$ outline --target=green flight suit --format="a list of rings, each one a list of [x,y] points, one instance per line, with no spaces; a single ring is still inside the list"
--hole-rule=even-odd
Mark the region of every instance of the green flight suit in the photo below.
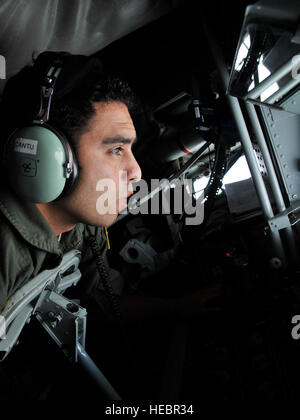
[[[1,234],[0,245],[0,314],[10,297],[21,287],[45,269],[52,269],[59,265],[63,254],[73,249],[79,249],[82,253],[82,259],[79,267],[83,276],[79,283],[86,281],[86,288],[99,283],[99,277],[94,258],[86,240],[89,235],[96,235],[103,257],[106,253],[106,240],[104,228],[86,225],[79,223],[72,231],[62,234],[60,242],[50,226],[34,204],[22,201],[7,188],[1,186],[0,193],[0,230]]]

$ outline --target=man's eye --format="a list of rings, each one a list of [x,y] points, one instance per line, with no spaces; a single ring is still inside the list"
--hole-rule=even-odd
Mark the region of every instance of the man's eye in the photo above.
[[[123,148],[121,147],[117,147],[113,149],[112,152],[113,154],[117,155],[121,155],[123,150]]]

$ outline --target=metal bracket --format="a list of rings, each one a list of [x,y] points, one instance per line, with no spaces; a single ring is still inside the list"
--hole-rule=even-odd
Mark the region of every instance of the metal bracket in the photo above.
[[[130,239],[125,245],[122,249],[119,254],[126,262],[131,264],[150,265],[154,264],[154,260],[153,258],[157,253],[150,245],[136,239]]]
[[[270,229],[272,232],[287,228],[292,226],[299,222],[300,218],[300,207],[298,204],[297,206],[293,205],[292,206],[272,218],[272,219],[268,220],[268,224]]]
[[[113,400],[122,399],[85,351],[86,325],[87,311],[74,301],[68,299],[62,295],[65,290],[79,281],[82,276],[78,267],[81,258],[81,254],[77,249],[65,254],[59,267],[52,270],[45,270],[16,292],[11,299],[9,306],[1,314],[5,319],[7,327],[6,337],[0,341],[0,361],[4,360],[16,343],[21,332],[26,322],[30,322],[32,316],[36,317],[43,327],[71,362],[79,363],[93,379],[107,398]]]
[[[86,327],[86,318],[87,314],[86,309],[81,307],[73,301],[72,301],[50,289],[46,288],[39,298],[34,314],[43,327],[61,349],[70,361],[78,363],[77,343],[80,343],[82,347],[85,347]]]
[[[4,317],[6,325],[6,338],[0,341],[0,361],[4,360],[16,343],[25,324],[29,322],[37,307],[36,301],[40,302],[41,296],[45,296],[45,292],[49,288],[53,290],[57,293],[62,293],[69,287],[76,284],[81,279],[81,274],[78,268],[81,256],[81,253],[77,250],[73,250],[64,255],[63,259],[59,267],[51,270],[46,270],[42,272],[21,288],[11,297],[9,303],[1,314]]]

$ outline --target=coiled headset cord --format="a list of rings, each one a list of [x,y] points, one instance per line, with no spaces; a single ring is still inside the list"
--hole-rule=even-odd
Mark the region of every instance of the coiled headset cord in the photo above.
[[[117,322],[120,323],[121,319],[120,306],[117,298],[109,281],[109,274],[103,258],[101,252],[99,245],[95,236],[89,236],[88,241],[90,247],[94,256],[98,272],[104,288],[105,293],[110,301],[111,306],[115,317]]]
[[[111,304],[112,309],[114,314],[117,326],[119,328],[124,347],[127,354],[127,368],[129,368],[129,371],[127,375],[130,378],[136,369],[136,365],[132,356],[132,351],[130,343],[122,322],[122,319],[120,309],[120,304],[118,299],[114,292],[111,284],[109,280],[110,276],[103,258],[101,252],[99,245],[95,236],[89,236],[88,241],[89,245],[91,249],[96,262],[96,264],[100,279],[102,281],[105,293],[109,299]]]

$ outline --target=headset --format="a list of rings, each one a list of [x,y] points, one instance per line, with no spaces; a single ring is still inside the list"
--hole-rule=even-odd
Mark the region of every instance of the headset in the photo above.
[[[51,102],[57,80],[63,68],[64,58],[68,53],[55,53],[53,61],[46,67],[46,75],[42,77],[42,81],[40,87],[41,99],[39,112],[32,122],[28,125],[17,129],[9,136],[5,144],[2,158],[2,162],[6,170],[10,186],[16,194],[26,201],[34,203],[48,203],[63,198],[71,192],[75,185],[78,178],[78,164],[74,148],[63,133],[48,123],[51,107]]]

